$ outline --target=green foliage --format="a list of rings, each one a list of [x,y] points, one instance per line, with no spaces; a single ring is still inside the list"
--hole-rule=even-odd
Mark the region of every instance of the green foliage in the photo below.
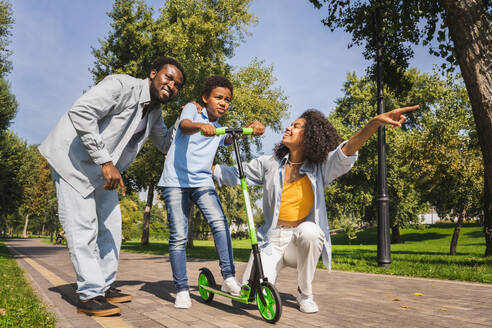
[[[256,23],[257,18],[247,11],[251,0],[228,0],[220,1],[198,0],[168,0],[159,10],[158,15],[153,16],[153,9],[146,6],[145,1],[116,0],[109,15],[112,20],[111,30],[105,40],[100,41],[100,48],[92,48],[96,60],[91,70],[95,83],[109,74],[123,73],[142,78],[147,77],[153,60],[159,56],[164,55],[174,58],[180,62],[184,68],[187,78],[186,84],[175,101],[165,105],[163,114],[166,125],[171,126],[179,115],[179,108],[191,100],[200,101],[203,83],[211,75],[224,75],[232,80],[234,87],[234,95],[230,111],[219,123],[226,126],[241,126],[249,123],[256,119],[277,132],[280,128],[280,120],[286,116],[288,106],[285,97],[280,89],[274,87],[273,68],[256,59],[247,66],[234,71],[226,61],[234,55],[234,49],[248,36],[247,27]],[[162,171],[164,157],[148,143],[124,175],[125,182],[132,191],[156,185]],[[225,188],[219,191],[222,202],[228,206],[224,209],[228,218],[243,222],[245,218],[240,189],[234,188]],[[260,150],[261,138],[243,140],[240,145],[247,159],[251,157],[253,146]],[[233,164],[230,147],[220,149],[216,159],[217,163]],[[196,229],[203,230],[207,226],[196,210]],[[258,189],[252,191],[252,200],[259,198]]]
[[[483,164],[481,152],[466,90],[461,81],[449,75],[446,80],[441,82],[442,88],[438,96],[439,106],[423,115],[418,128],[410,132],[406,150],[412,166],[419,169],[414,172],[417,179],[416,184],[424,196],[436,209],[440,217],[450,216],[455,217],[463,214],[466,219],[478,216],[482,210]]]
[[[369,222],[375,220],[376,214],[375,189],[377,173],[377,138],[373,135],[358,152],[358,159],[351,171],[335,181],[327,188],[325,196],[329,218],[339,219],[347,215],[355,216]],[[413,182],[413,172],[415,168],[410,165],[407,158],[408,154],[404,152],[407,135],[404,129],[387,129],[387,170],[388,192],[390,196],[390,215],[393,225],[405,226],[418,220],[418,214],[424,212],[428,206]],[[359,78],[354,74],[348,74],[344,87],[345,95],[337,101],[337,106],[329,117],[343,138],[347,139],[359,130],[376,114],[375,99],[375,83],[366,77]],[[413,90],[405,98],[388,93],[387,102],[391,107],[399,107],[426,98],[419,93],[427,93],[433,89],[427,84],[417,95]],[[413,85],[429,80],[428,75],[420,74],[414,69],[406,73],[406,78]],[[410,127],[415,124],[419,114],[410,117]]]
[[[47,311],[45,306],[34,293],[30,285],[24,276],[23,272],[5,246],[3,242],[0,242],[0,279],[2,282],[0,285],[0,309],[4,310],[5,314],[0,314],[0,326],[7,328],[15,328],[20,327],[31,328],[44,327],[48,328],[55,327],[56,320],[55,316]]]
[[[333,227],[336,229],[343,229],[346,235],[349,240],[350,245],[351,241],[357,237],[357,233],[361,231],[361,218],[353,215],[349,215],[345,214],[346,215],[341,215],[337,217],[333,220]]]
[[[383,0],[377,1],[369,0],[363,1],[329,0],[308,0],[318,9],[326,6],[327,16],[321,22],[332,30],[341,29],[351,34],[352,40],[349,47],[353,45],[364,46],[364,57],[369,60],[375,59],[376,48],[375,31],[381,31],[384,55],[383,61],[384,73],[384,81],[393,89],[404,91],[406,83],[404,73],[408,67],[410,58],[414,55],[412,44],[422,44],[429,47],[430,53],[445,58],[451,65],[447,68],[452,69],[456,64],[456,58],[448,35],[448,31],[442,23],[444,12],[439,1],[413,0]],[[371,75],[375,75],[375,63],[368,68]],[[435,39],[438,43],[437,49],[430,45]]]
[[[17,109],[18,104],[14,95],[10,91],[10,86],[8,82],[2,77],[0,77],[0,139],[3,138],[3,133],[9,126],[11,121],[15,116]]]
[[[6,231],[8,217],[14,213],[19,205],[22,198],[22,190],[20,184],[16,179],[18,174],[19,168],[23,162],[22,157],[25,151],[26,144],[10,131],[6,131],[11,121],[15,116],[18,105],[14,95],[10,91],[10,86],[4,76],[12,69],[11,63],[8,58],[12,52],[6,47],[10,44],[11,29],[13,22],[13,15],[10,2],[6,0],[0,0],[0,231]]]
[[[20,170],[24,162],[24,157],[27,152],[27,144],[19,138],[16,134],[10,131],[3,132],[3,138],[0,138],[0,200],[1,212],[3,224],[3,229],[6,225],[7,215],[15,213],[17,209],[21,204],[23,199],[24,186],[21,179],[19,179]]]
[[[123,237],[127,240],[140,237],[142,232],[143,217],[143,213],[145,209],[146,203],[140,199],[137,192],[127,193],[127,196],[120,199],[120,206],[122,217],[122,231]],[[151,219],[150,217],[151,226],[150,230],[154,238],[166,238],[168,235],[167,221],[165,219],[163,210],[157,206],[154,206],[151,211]]]
[[[0,77],[4,77],[6,73],[10,72],[12,68],[12,65],[8,58],[12,52],[6,47],[10,44],[11,29],[14,22],[12,8],[11,3],[7,0],[0,0]]]
[[[386,89],[388,107],[399,107],[409,104],[420,104],[420,109],[408,115],[408,121],[402,129],[386,129],[387,155],[388,192],[390,197],[390,215],[393,225],[407,226],[418,221],[417,215],[426,211],[429,205],[436,208],[441,217],[448,215],[454,216],[466,211],[468,217],[476,216],[480,210],[481,193],[483,168],[480,150],[466,91],[460,79],[449,76],[443,80],[437,75],[422,74],[413,68],[404,74],[411,87],[410,91],[403,96]],[[326,191],[327,210],[329,217],[339,220],[348,214],[363,218],[366,221],[373,221],[376,215],[376,206],[374,198],[377,169],[377,140],[374,135],[359,152],[359,157],[353,169],[333,183]],[[375,113],[375,85],[368,77],[359,78],[354,74],[348,74],[344,87],[345,96],[337,101],[337,107],[329,117],[343,138],[348,138],[361,128]]]

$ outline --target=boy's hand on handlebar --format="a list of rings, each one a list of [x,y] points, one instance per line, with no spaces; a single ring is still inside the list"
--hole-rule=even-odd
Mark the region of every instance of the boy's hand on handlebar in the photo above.
[[[258,136],[262,135],[265,131],[265,127],[262,123],[257,120],[255,120],[255,121],[244,127],[247,128],[253,128],[253,135]]]
[[[208,137],[212,137],[216,136],[216,131],[215,127],[211,124],[204,124],[200,127],[200,131],[204,134],[203,135]]]

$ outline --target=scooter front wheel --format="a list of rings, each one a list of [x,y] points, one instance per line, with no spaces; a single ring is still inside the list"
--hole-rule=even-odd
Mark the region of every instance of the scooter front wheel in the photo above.
[[[201,267],[200,272],[198,279],[198,283],[199,291],[200,295],[205,302],[209,303],[213,300],[214,294],[204,289],[202,286],[207,286],[211,288],[216,288],[216,285],[215,280],[211,271],[206,268],[202,268]]]
[[[256,302],[261,315],[264,320],[270,323],[274,323],[279,320],[282,312],[282,306],[280,297],[278,292],[274,286],[269,282],[262,282],[259,289],[259,292],[256,293]],[[258,293],[262,293],[263,298],[262,296]]]

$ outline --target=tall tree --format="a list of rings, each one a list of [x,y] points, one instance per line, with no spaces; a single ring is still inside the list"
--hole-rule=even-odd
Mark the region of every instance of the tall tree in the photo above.
[[[353,44],[365,44],[365,56],[373,54],[370,17],[377,7],[382,8],[383,16],[381,22],[385,31],[385,55],[387,59],[385,66],[387,73],[393,62],[406,64],[413,53],[409,43],[417,44],[421,42],[430,48],[431,53],[441,56],[453,64],[458,64],[466,86],[477,131],[484,163],[484,171],[488,176],[492,176],[492,73],[490,69],[492,62],[492,27],[491,23],[492,7],[489,0],[443,0],[437,1],[415,0],[369,0],[365,1],[327,0],[309,0],[317,9],[326,6],[329,15],[322,22],[331,29],[341,28],[352,34]],[[492,238],[492,223],[487,221],[489,225],[485,227],[487,250],[492,249],[490,242]],[[492,194],[492,179],[487,179],[488,194]],[[438,44],[437,49],[431,46],[436,37]],[[492,206],[485,206],[484,211],[490,210]],[[405,68],[405,64],[395,66]],[[486,255],[492,255],[488,250]]]
[[[16,212],[23,200],[24,186],[19,178],[19,172],[25,160],[25,155],[27,151],[27,144],[19,138],[16,134],[10,131],[3,132],[3,138],[0,138],[0,218],[2,222],[2,230],[5,232],[13,229],[12,222],[8,217],[12,218],[12,214]]]
[[[438,95],[440,99],[439,104],[434,110],[425,113],[420,124],[420,128],[410,132],[405,150],[408,154],[409,164],[416,169],[414,172],[416,184],[425,199],[431,203],[441,217],[456,217],[457,221],[450,247],[450,254],[455,255],[459,235],[464,219],[476,217],[482,212],[483,164],[476,131],[471,112],[467,93],[462,84],[449,76],[443,84],[442,92]]]
[[[11,29],[14,22],[13,15],[12,6],[8,0],[0,0],[0,76],[3,77],[12,70],[12,64],[8,58],[11,54],[11,52],[8,48],[9,42],[10,44]]]
[[[36,216],[41,220],[45,219],[41,216],[49,211],[49,207],[51,203],[50,199],[54,197],[55,192],[53,184],[50,177],[50,169],[48,163],[41,155],[35,145],[29,145],[23,159],[23,163],[19,171],[18,180],[23,184],[23,200],[20,210],[23,214],[25,218],[25,222],[23,232],[23,237],[27,238],[27,231],[30,217]],[[43,225],[41,223],[37,225]]]
[[[234,55],[234,50],[247,34],[247,27],[256,22],[256,17],[247,11],[251,0],[230,0],[218,1],[196,0],[169,0],[160,8],[158,16],[154,21],[151,8],[147,7],[144,1],[116,0],[110,13],[112,29],[106,39],[100,42],[100,47],[92,50],[96,60],[91,71],[96,82],[108,74],[117,73],[124,73],[143,78],[147,77],[151,61],[162,54],[178,60],[183,66],[187,75],[187,82],[176,101],[165,106],[164,118],[167,125],[171,126],[179,115],[179,108],[190,100],[199,100],[203,83],[211,75],[220,74],[232,79],[237,86],[234,91],[233,108],[237,108],[228,113],[222,124],[244,124],[254,117],[275,130],[279,129],[280,120],[286,113],[287,105],[281,91],[272,87],[274,81],[271,68],[258,61],[253,61],[247,68],[241,69],[235,74],[226,61]],[[152,193],[162,169],[163,155],[146,145],[144,150],[124,176],[133,188],[143,188]],[[148,226],[145,222],[142,243],[148,243]],[[248,104],[245,93],[248,88],[256,91]],[[250,140],[245,140],[241,145],[247,152],[251,150]],[[225,150],[218,158],[232,158]],[[150,213],[153,203],[148,203]],[[229,191],[219,191],[224,194]],[[260,145],[256,140],[255,145]]]
[[[14,95],[10,91],[10,87],[5,77],[12,69],[12,65],[8,58],[12,52],[8,48],[9,43],[10,43],[11,29],[14,22],[12,10],[10,2],[6,0],[0,0],[0,134],[9,127],[10,121],[14,118],[17,108],[17,103]]]
[[[407,71],[404,77],[412,87],[406,96],[386,90],[388,104],[392,107],[400,107],[404,104],[418,101],[421,105],[420,112],[409,125],[405,125],[403,129],[388,130],[387,136],[388,192],[390,196],[390,211],[393,242],[399,242],[399,227],[418,221],[418,214],[422,213],[428,207],[414,183],[414,169],[408,162],[405,151],[406,131],[418,125],[420,115],[435,105],[436,101],[434,95],[437,87],[433,85],[436,79],[425,74],[421,74],[416,70]],[[377,159],[376,138],[372,137],[359,152],[359,157],[354,167],[349,173],[338,179],[326,190],[327,209],[330,217],[340,221],[347,221],[350,217],[356,221],[361,218],[367,222],[373,222],[376,215],[376,205],[374,197],[374,189],[376,177]],[[376,83],[368,76],[359,78],[352,72],[344,84],[345,95],[337,101],[337,105],[329,118],[335,126],[343,138],[348,138],[365,125],[372,117],[374,112]]]

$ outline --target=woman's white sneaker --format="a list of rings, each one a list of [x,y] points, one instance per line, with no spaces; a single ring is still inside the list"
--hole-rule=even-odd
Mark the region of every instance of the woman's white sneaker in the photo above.
[[[306,313],[315,313],[319,310],[317,305],[313,299],[312,297],[306,296],[300,293],[299,294],[296,299],[297,303],[299,306],[300,311]]]
[[[181,291],[176,294],[176,297],[174,307],[176,308],[187,309],[192,307],[191,299],[190,298],[189,291],[187,290],[183,291]]]
[[[240,296],[241,290],[241,286],[237,280],[233,277],[229,277],[223,281],[223,283],[221,287],[221,291],[228,293],[234,296]]]

